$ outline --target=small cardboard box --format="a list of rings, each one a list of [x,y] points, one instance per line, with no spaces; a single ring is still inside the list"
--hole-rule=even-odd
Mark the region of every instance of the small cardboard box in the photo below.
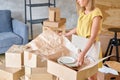
[[[25,67],[25,75],[28,80],[53,80],[53,75],[52,75],[47,72],[47,68],[46,67],[40,68],[35,68]]]
[[[66,27],[67,26],[63,25],[62,26],[57,28],[55,27],[56,28],[45,26],[43,26],[43,32],[46,30],[50,29],[51,30],[57,33],[57,34],[60,33],[65,34],[66,30],[65,32]]]
[[[6,67],[11,67],[15,68],[22,67],[24,64],[23,56],[24,54],[23,47],[25,46],[19,45],[13,45],[13,46],[9,48],[9,49],[5,54],[5,63]]]
[[[86,58],[89,58],[90,63],[88,65],[84,65],[84,66],[79,68],[79,70],[77,70],[77,71],[72,68],[62,65],[58,63],[57,64],[57,59],[55,60],[47,60],[47,66],[48,66],[47,68],[48,72],[62,79],[67,80],[85,80],[89,77],[95,74],[96,72],[97,74],[98,68],[98,63],[104,59],[98,60],[100,59],[97,59],[99,55],[100,47],[100,46],[99,42],[95,42],[97,43],[93,44],[93,48],[92,46],[88,52],[90,52],[86,54]],[[76,36],[71,37],[74,38],[71,40],[76,40],[72,42],[75,44],[76,44],[75,46],[79,47],[78,48],[78,49],[82,49],[84,48],[86,44],[85,44],[87,40],[80,37]],[[76,49],[77,50],[73,45],[72,47],[72,43],[68,42],[68,41],[70,41],[65,38],[66,41],[65,42],[66,47],[71,51],[74,53],[77,53]],[[79,43],[79,39],[78,41],[79,38],[84,40],[82,40],[82,43]],[[80,45],[82,46],[77,46],[78,45]],[[96,55],[98,56],[93,56]],[[77,38],[75,37],[79,37]]]
[[[24,75],[24,68],[9,68],[4,66],[6,65],[0,65],[0,80],[17,80],[22,76]]]
[[[60,9],[59,8],[55,8],[51,7],[50,9],[49,7],[49,21],[57,22],[60,21]]]
[[[66,19],[65,18],[61,18],[59,21],[55,22],[54,22],[47,20],[43,22],[43,25],[46,26],[53,27],[57,27],[57,28],[65,24],[66,23]]]
[[[55,11],[54,10],[50,10],[49,8],[49,21],[51,21],[55,22]]]
[[[42,56],[40,54],[38,50],[34,50],[28,51],[30,50],[25,50],[24,53],[24,65],[32,68],[41,67],[45,67],[47,64],[46,60],[45,62]]]

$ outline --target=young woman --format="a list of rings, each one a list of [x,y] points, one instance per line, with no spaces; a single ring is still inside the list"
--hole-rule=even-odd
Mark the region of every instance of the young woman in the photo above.
[[[99,8],[95,7],[94,2],[94,0],[76,0],[78,12],[79,16],[77,24],[77,27],[76,27],[64,35],[66,36],[66,37],[71,35],[75,33],[79,36],[81,36],[89,39],[86,46],[84,50],[79,53],[78,60],[79,66],[80,66],[82,65],[84,60],[84,56],[85,56],[87,52],[95,41],[99,40],[98,37],[99,34],[101,30],[102,24],[102,14]],[[95,76],[93,76],[88,79],[90,80],[95,80]]]

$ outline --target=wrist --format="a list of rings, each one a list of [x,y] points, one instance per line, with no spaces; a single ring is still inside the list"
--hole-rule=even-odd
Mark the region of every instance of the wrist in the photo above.
[[[78,53],[82,56],[85,56],[85,53],[82,51]]]

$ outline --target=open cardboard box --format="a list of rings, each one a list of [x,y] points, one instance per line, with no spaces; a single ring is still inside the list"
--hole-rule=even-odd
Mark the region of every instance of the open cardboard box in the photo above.
[[[100,51],[100,42],[95,42],[92,46],[88,52],[85,57],[88,58],[88,61],[89,59],[90,63],[79,68],[77,71],[72,68],[66,66],[58,63],[56,58],[56,60],[54,59],[55,60],[50,59],[52,60],[48,59],[47,62],[47,71],[52,74],[62,79],[67,80],[85,80],[89,77],[95,74],[98,70],[98,63],[105,59],[105,58],[100,59],[100,60],[98,59]],[[73,35],[72,39],[72,43],[68,40],[65,38],[64,37],[65,45],[72,53],[69,54],[74,57],[74,58],[78,56],[75,56],[78,52],[79,49],[83,50],[86,44],[87,39]]]

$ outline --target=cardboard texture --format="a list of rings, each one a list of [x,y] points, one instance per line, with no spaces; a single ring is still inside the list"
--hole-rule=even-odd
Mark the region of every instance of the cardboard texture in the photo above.
[[[60,21],[60,10],[61,9],[57,8],[50,7],[49,10],[49,21],[53,21],[55,22],[58,21],[56,22]]]
[[[54,23],[55,20],[56,15],[55,17],[55,11],[54,10],[50,10],[49,8],[49,21],[53,21]]]
[[[38,50],[38,49],[43,51],[49,50],[47,49],[52,49],[52,50],[57,47],[62,46],[60,45],[64,43],[63,42],[62,37],[57,35],[56,33],[51,30],[47,30],[42,33],[37,37],[26,45],[27,46],[33,50]],[[44,52],[44,53],[45,53],[46,52]]]
[[[105,64],[107,64],[110,68],[114,69],[119,72],[120,72],[120,62],[112,61],[106,61]]]
[[[61,18],[59,21],[55,22],[54,22],[47,20],[43,22],[43,24],[44,26],[55,27],[57,28],[65,24],[66,23],[66,19],[65,18]]]
[[[115,75],[108,73],[107,74],[105,73],[98,72],[97,80],[120,80],[120,75]]]
[[[64,47],[61,48],[63,49],[59,49],[62,51],[59,51],[54,54],[49,55],[45,55],[40,53],[39,50],[33,50],[29,51],[25,50],[24,53],[24,65],[32,68],[42,67],[46,67],[47,65],[47,61],[46,63],[47,59],[52,59],[52,60],[56,59],[60,56],[62,56],[62,52],[66,53],[65,55],[69,55],[67,53],[69,53],[68,49]]]
[[[32,51],[25,50],[24,53],[24,65],[27,66],[31,67],[32,68],[39,67],[43,67],[47,66],[46,60],[45,62],[42,58],[43,58],[40,54],[39,56],[39,51],[35,50],[30,50]]]
[[[0,80],[17,80],[22,76],[24,75],[24,68],[9,68],[4,66],[6,65],[0,65]]]
[[[47,63],[48,67],[48,72],[54,75],[56,75],[56,76],[65,80],[81,80],[79,79],[83,80],[87,79],[87,78],[96,73],[97,69],[97,65],[91,68],[80,71],[76,71],[72,69],[65,66],[61,65],[54,61],[48,60],[48,65]]]
[[[47,68],[43,67],[45,68],[35,68],[25,67],[25,74],[27,79],[30,80],[53,80],[53,75],[52,75],[47,72]]]
[[[24,50],[23,52],[24,46],[20,45],[13,45],[13,46],[9,48],[7,52],[5,54],[5,63],[6,67],[10,67],[17,68],[22,67],[24,64],[23,56],[24,54]],[[14,61],[14,65],[13,63]]]
[[[51,80],[51,76],[49,75],[48,77],[44,76],[41,78],[41,77],[39,78],[35,77],[38,79],[32,79],[35,80]],[[52,80],[62,80],[58,78],[57,77],[52,75]],[[31,80],[30,76],[25,75],[25,80]]]
[[[45,60],[48,59],[55,59],[62,55],[62,52],[68,53],[70,51],[64,46],[63,45],[63,40],[61,36],[59,36],[54,32],[50,30],[47,30],[41,34],[36,38],[26,45],[28,48],[27,47],[25,51],[24,49],[24,62],[25,66],[28,66],[33,68],[37,67],[41,67],[44,65],[42,65]]]
[[[47,73],[47,68],[45,67],[34,68],[28,67],[26,65],[25,70],[25,75],[38,74]]]
[[[46,30],[51,30],[58,34],[60,33],[65,34],[66,30],[65,32],[66,27],[67,26],[63,25],[62,26],[58,28],[54,28],[45,26],[43,26],[43,32]]]
[[[85,64],[85,63],[80,67],[77,68],[77,70],[73,68],[69,67],[68,67],[64,65],[58,64],[56,61],[58,60],[48,60],[47,63],[48,68],[47,66],[47,68],[48,72],[56,76],[65,80],[85,80],[89,77],[95,74],[95,72],[96,74],[98,70],[98,66],[97,64],[105,59],[105,58],[99,60],[98,58],[100,49],[100,44],[99,42],[95,42],[97,43],[93,44],[93,48],[91,48],[93,53],[95,54],[92,54],[93,56],[90,55],[91,54],[88,50],[89,54],[88,52],[87,55],[84,57],[88,59],[90,63],[89,64]],[[83,43],[86,43],[87,40],[84,40],[83,38],[76,36],[71,38],[76,38],[71,40],[75,40],[76,41],[71,41],[75,44],[73,45],[72,44],[67,38],[63,39],[65,40],[65,43],[64,43],[67,48],[74,53],[70,56],[76,57],[78,57],[74,55],[77,55],[79,49],[80,49],[82,50],[86,44]],[[80,43],[78,39],[75,37],[79,37],[77,38],[82,39],[82,43]],[[75,47],[74,45],[77,44],[81,45],[82,46],[77,46]],[[93,55],[98,55],[96,56]]]

